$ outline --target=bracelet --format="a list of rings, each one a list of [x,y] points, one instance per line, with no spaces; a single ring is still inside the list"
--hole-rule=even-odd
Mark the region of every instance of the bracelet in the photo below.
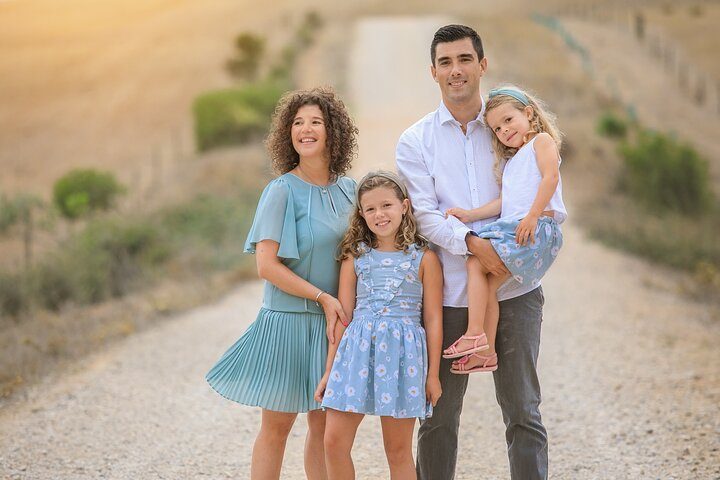
[[[319,301],[318,301],[321,295],[325,293],[327,293],[321,290],[320,290],[316,296],[315,298],[315,302],[318,307],[320,307]]]

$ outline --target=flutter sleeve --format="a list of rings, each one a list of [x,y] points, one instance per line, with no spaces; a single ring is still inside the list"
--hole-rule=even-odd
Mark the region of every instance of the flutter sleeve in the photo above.
[[[296,224],[293,196],[292,191],[288,183],[282,179],[274,179],[264,190],[259,201],[251,228],[244,246],[244,252],[255,254],[257,243],[263,240],[272,240],[279,243],[278,257],[293,259],[299,259]]]

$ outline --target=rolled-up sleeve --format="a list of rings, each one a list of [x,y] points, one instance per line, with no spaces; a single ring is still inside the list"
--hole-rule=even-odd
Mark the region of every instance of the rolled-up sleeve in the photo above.
[[[415,215],[419,224],[420,232],[433,243],[455,255],[466,255],[468,251],[465,239],[470,230],[467,226],[454,217],[445,217],[439,206],[434,179],[422,154],[421,142],[411,131],[406,131],[399,139],[396,149],[396,163],[399,174],[408,187]]]

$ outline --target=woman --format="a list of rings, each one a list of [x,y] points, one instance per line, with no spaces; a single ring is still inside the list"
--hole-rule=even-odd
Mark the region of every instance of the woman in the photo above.
[[[271,130],[266,143],[276,172],[281,175],[266,187],[260,199],[244,251],[256,254],[258,275],[266,281],[263,304],[256,320],[208,373],[206,379],[216,391],[230,400],[262,408],[261,427],[253,448],[251,479],[279,478],[286,440],[298,413],[308,412],[308,432],[305,444],[305,469],[308,479],[326,479],[323,443],[325,415],[313,397],[314,390],[323,373],[327,354],[326,331],[329,341],[334,342],[334,328],[337,321],[348,322],[337,297],[339,264],[335,259],[338,244],[347,226],[355,195],[355,181],[345,177],[355,151],[357,130],[342,103],[331,90],[318,88],[307,91],[290,92],[281,99],[276,109]]]

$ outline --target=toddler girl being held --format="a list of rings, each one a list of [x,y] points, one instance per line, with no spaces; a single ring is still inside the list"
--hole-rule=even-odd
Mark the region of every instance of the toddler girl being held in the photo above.
[[[493,133],[493,146],[496,157],[496,171],[501,173],[501,197],[476,209],[451,208],[446,213],[454,216],[466,224],[500,214],[499,220],[483,226],[475,234],[489,242],[510,273],[503,276],[493,275],[486,271],[477,258],[470,256],[467,261],[468,283],[468,328],[465,334],[443,352],[443,358],[457,358],[450,370],[455,374],[495,371],[498,367],[495,340],[499,316],[497,290],[512,276],[517,283],[539,286],[541,279],[557,256],[563,241],[559,225],[567,218],[567,212],[562,199],[562,184],[559,173],[561,137],[553,122],[553,116],[546,111],[539,100],[515,87],[510,86],[490,91],[484,112],[485,122]]]

